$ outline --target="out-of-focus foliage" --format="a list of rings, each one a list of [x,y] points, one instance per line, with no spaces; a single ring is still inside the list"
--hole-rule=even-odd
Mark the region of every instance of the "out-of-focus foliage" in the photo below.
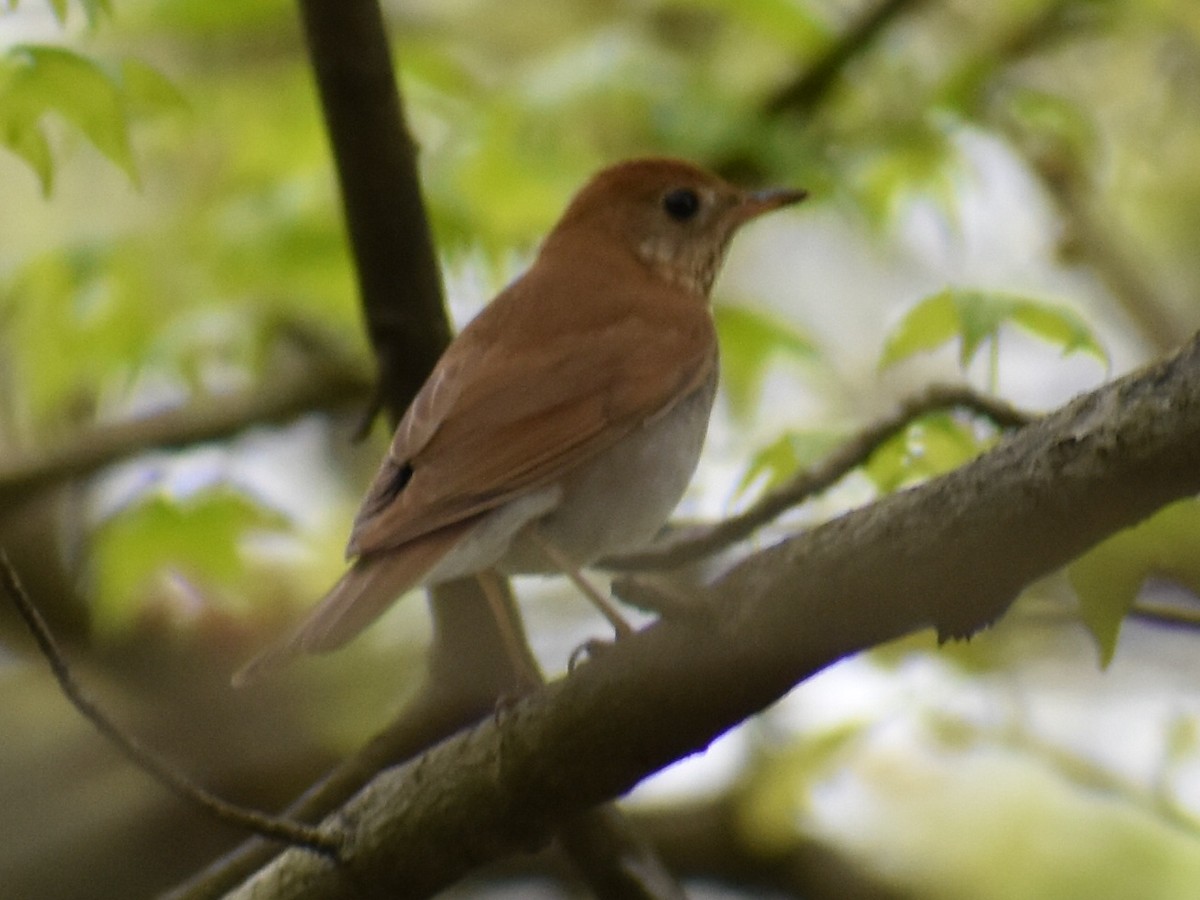
[[[96,25],[102,17],[111,16],[112,8],[110,0],[79,0],[78,5],[84,14],[89,25]],[[59,24],[66,25],[68,21],[69,11],[71,7],[68,0],[47,0],[48,5]],[[4,0],[4,11],[16,11],[20,5],[19,0]]]
[[[949,288],[925,299],[908,312],[889,336],[883,348],[880,365],[886,367],[920,352],[933,349],[953,340],[959,341],[959,363],[965,370],[985,342],[995,348],[1000,338],[1000,328],[1007,323],[1022,328],[1049,343],[1058,345],[1064,355],[1076,352],[1087,352],[1107,364],[1108,358],[1094,332],[1078,314],[1068,309],[1037,300],[994,292]]]
[[[221,487],[189,499],[155,494],[140,500],[134,507],[111,517],[95,534],[98,563],[95,573],[94,621],[98,630],[111,632],[130,625],[125,619],[135,612],[131,599],[170,593],[173,588],[182,601],[175,606],[185,618],[189,606],[197,608],[229,606],[245,615],[248,567],[238,548],[249,531],[281,528],[286,520],[242,494]],[[171,561],[173,584],[164,590],[162,561]]]
[[[987,436],[981,435],[972,421],[947,413],[938,413],[924,416],[914,422],[900,434],[884,442],[872,455],[864,469],[881,493],[888,493],[943,473],[957,467],[975,456],[991,443]]]
[[[1125,367],[1166,347],[1147,322],[1165,320],[1183,337],[1200,322],[1200,270],[1194,248],[1200,214],[1200,6],[1189,0],[910,1],[871,42],[846,43],[874,3],[833,0],[660,0],[568,3],[415,0],[388,6],[399,73],[438,242],[450,271],[470,270],[482,284],[527,254],[589,172],[615,158],[652,153],[693,158],[743,182],[806,186],[811,200],[738,239],[732,274],[716,298],[729,416],[713,426],[730,484],[699,490],[747,502],[818,460],[928,377],[976,377],[972,361],[986,346],[988,387],[1052,380],[1077,360],[1056,358],[1028,377],[1027,342]],[[328,151],[293,3],[172,0],[6,0],[0,10],[0,447],[36,454],[92,424],[258,387],[298,328],[367,355]],[[818,834],[924,896],[1090,896],[1152,870],[1162,898],[1185,897],[1197,854],[1196,721],[1190,696],[1150,723],[1122,706],[1123,734],[1140,728],[1163,739],[1154,791],[1123,790],[1096,772],[1120,770],[1125,760],[1064,764],[1036,725],[1078,715],[1094,696],[1021,719],[1038,700],[992,684],[1076,646],[1078,613],[1054,586],[1040,585],[993,631],[940,652],[927,635],[875,653],[853,685],[821,686],[833,700],[747,757],[741,802],[744,836],[775,853]],[[39,545],[62,557],[94,612],[94,648],[125,660],[163,633],[212,643],[220,661],[262,621],[248,607],[309,604],[338,568],[346,521],[379,447],[350,452],[340,424],[308,447],[309,464],[271,493],[222,476],[181,497],[151,473],[124,504],[94,502]],[[1088,625],[1118,679],[1124,654],[1151,669],[1156,655],[1137,656],[1126,620],[1147,575],[1167,576],[1196,591],[1194,505],[1182,504],[1087,554],[1069,572]],[[988,448],[999,432],[978,418],[939,412],[919,419],[815,504],[823,516],[936,476]],[[345,704],[316,687],[280,745],[306,746],[298,733],[354,738]],[[268,533],[275,561],[318,576],[275,579],[250,547]],[[899,688],[875,708],[863,701],[870,673]],[[203,631],[187,614],[191,604],[218,611],[227,627]],[[258,475],[283,473],[294,463],[279,440]],[[1035,845],[1049,850],[1018,879],[1010,861]],[[994,250],[1035,244],[1040,252],[989,266]],[[826,82],[811,77],[840,48],[849,61]],[[1069,389],[1098,383],[1107,373],[1089,360]],[[47,828],[44,859],[72,857]],[[1050,842],[1037,818],[1044,812],[1066,838]],[[1031,768],[1045,790],[1015,790]],[[774,287],[739,273],[774,270]],[[380,724],[363,705],[360,735]],[[833,813],[821,799],[841,787]]]
[[[1153,577],[1170,580],[1200,596],[1200,503],[1187,499],[1163,509],[1146,521],[1107,540],[1086,553],[1069,567],[1070,582],[1081,598],[1081,613],[1098,646],[1102,663],[1108,666],[1116,650],[1121,625],[1137,598],[1146,580]]]
[[[769,368],[783,358],[799,362],[810,361],[817,355],[818,349],[813,341],[787,322],[749,306],[720,306],[715,311],[715,319],[724,350],[721,358],[722,384],[735,410],[746,415],[757,408],[758,395]]]
[[[835,430],[822,431],[788,431],[756,450],[746,466],[738,490],[743,492],[753,488],[755,492],[768,491],[779,487],[788,478],[802,468],[815,465],[828,453],[833,451],[846,436],[843,432]]]

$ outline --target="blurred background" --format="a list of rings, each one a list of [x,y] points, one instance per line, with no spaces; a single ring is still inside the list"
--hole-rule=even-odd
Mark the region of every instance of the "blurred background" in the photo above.
[[[806,186],[811,199],[740,234],[715,292],[725,377],[704,460],[680,516],[713,520],[737,511],[933,381],[965,382],[1036,413],[1182,344],[1200,323],[1200,5],[1187,0],[584,0],[412,0],[384,4],[453,316],[460,325],[523,268],[575,188],[606,162],[655,153],[690,158],[743,183]],[[344,652],[300,665],[270,685],[233,693],[228,674],[339,576],[349,522],[388,437],[383,426],[354,443],[372,375],[320,112],[292,3],[164,0],[6,0],[0,13],[0,542],[61,640],[80,680],[126,729],[228,800],[275,809],[386,724],[418,685],[430,632],[424,602],[415,595]],[[971,641],[942,646],[919,634],[832,667],[709,749],[641,785],[626,803],[699,897],[1195,898],[1200,878],[1200,605],[1195,601],[1200,515],[1186,502],[1030,589],[1000,623]],[[0,893],[13,898],[144,897],[170,886],[240,839],[179,803],[112,749],[69,707],[6,601],[0,608]],[[838,484],[763,531],[749,549],[962,463],[997,440],[997,428],[965,413],[937,412],[916,422]],[[606,628],[562,583],[533,579],[516,584],[534,648],[549,673],[560,674],[573,647]],[[572,896],[530,862],[489,873],[453,890],[453,897]]]

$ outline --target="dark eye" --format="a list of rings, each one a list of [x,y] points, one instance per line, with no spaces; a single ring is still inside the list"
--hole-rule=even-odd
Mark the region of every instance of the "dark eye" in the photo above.
[[[695,191],[689,188],[679,188],[671,191],[663,197],[662,206],[669,216],[679,222],[684,222],[694,217],[700,208],[700,199]]]

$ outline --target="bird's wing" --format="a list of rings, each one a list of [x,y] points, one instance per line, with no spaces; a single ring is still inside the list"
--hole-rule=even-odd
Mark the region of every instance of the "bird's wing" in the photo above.
[[[583,322],[565,317],[561,328],[546,322],[544,341],[512,341],[510,336],[529,333],[503,321],[504,305],[492,322],[486,310],[451,346],[399,425],[391,449],[359,510],[347,551],[352,556],[393,548],[498,506],[519,494],[549,484],[702,385],[716,364],[715,338],[710,312],[692,299],[691,309],[667,314],[643,297],[637,307],[620,307],[605,319]]]

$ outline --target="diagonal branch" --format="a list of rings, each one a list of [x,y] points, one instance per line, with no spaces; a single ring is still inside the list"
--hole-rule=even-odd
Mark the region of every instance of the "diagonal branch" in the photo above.
[[[746,559],[711,586],[712,616],[659,621],[494,719],[438,746],[410,765],[384,773],[325,825],[343,834],[345,870],[294,850],[286,853],[230,897],[325,898],[354,896],[354,883],[369,879],[380,891],[427,897],[488,859],[545,841],[557,823],[592,804],[620,795],[657,769],[707,746],[715,737],[778,699],[796,683],[850,654],[931,625],[943,636],[964,636],[998,618],[1026,584],[1060,567],[1103,538],[1136,523],[1167,503],[1200,492],[1200,342],[1197,336],[1173,357],[1093,391],[1011,435],[990,451],[952,473],[852,512]]]
[[[764,110],[770,115],[786,112],[805,115],[823,99],[849,64],[872,45],[888,26],[901,14],[920,5],[923,0],[882,0],[864,14],[810,66],[805,69],[790,83],[782,87],[765,103]]]

